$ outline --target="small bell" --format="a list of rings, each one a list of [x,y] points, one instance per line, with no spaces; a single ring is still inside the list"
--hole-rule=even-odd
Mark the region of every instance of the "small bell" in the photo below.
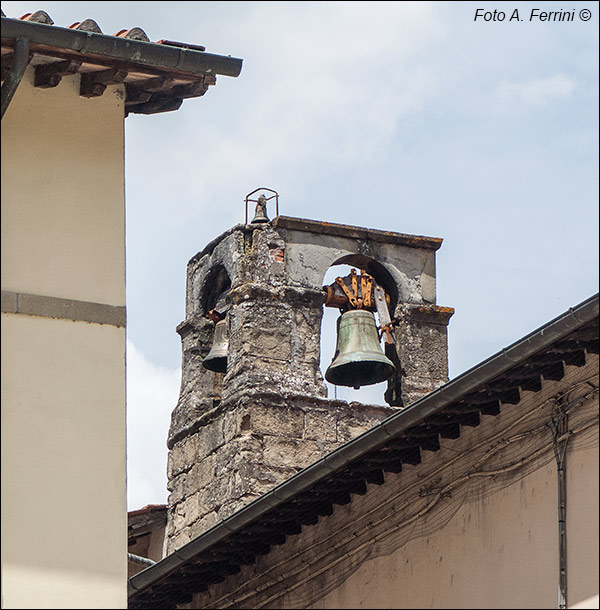
[[[381,348],[374,316],[371,312],[364,310],[351,310],[344,313],[338,318],[336,351],[332,362],[325,374],[326,380],[335,385],[354,387],[356,389],[365,385],[372,385],[386,380],[395,372],[395,366],[384,354]]]
[[[266,213],[267,200],[265,196],[261,194],[258,198],[257,203],[255,210],[255,215],[251,222],[252,223],[265,223],[270,221]]]
[[[211,371],[224,373],[227,367],[228,343],[226,320],[224,319],[216,323],[213,342],[211,349],[203,361],[204,367]]]

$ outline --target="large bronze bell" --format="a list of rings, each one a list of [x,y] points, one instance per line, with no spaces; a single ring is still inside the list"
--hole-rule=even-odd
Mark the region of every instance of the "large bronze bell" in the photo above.
[[[357,389],[362,386],[375,384],[386,380],[395,372],[395,366],[384,354],[381,348],[374,316],[371,312],[364,310],[350,310],[341,315],[337,323],[337,340],[336,351],[332,362],[325,374],[326,380],[334,385],[347,386]]]
[[[211,371],[225,373],[227,366],[228,346],[228,342],[226,320],[224,319],[216,322],[213,343],[211,349],[203,361],[203,366]]]

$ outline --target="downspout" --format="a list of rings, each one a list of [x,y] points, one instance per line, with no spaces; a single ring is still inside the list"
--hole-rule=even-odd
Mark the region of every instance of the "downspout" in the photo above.
[[[557,490],[558,512],[558,549],[559,571],[558,604],[559,610],[565,610],[567,606],[567,562],[566,519],[566,451],[569,437],[568,426],[568,414],[560,413],[557,417],[553,417],[550,425],[553,436],[553,445],[557,469]]]
[[[21,81],[29,62],[29,43],[27,37],[18,37],[15,42],[13,61],[6,78],[1,88],[1,114],[0,119],[3,117]]]
[[[128,553],[128,561],[140,565],[146,566],[146,567],[154,565],[156,562],[148,558],[131,553]]]

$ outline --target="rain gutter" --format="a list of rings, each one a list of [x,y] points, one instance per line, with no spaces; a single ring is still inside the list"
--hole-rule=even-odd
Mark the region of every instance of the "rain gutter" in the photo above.
[[[44,24],[2,17],[1,41],[14,40],[24,37],[28,39],[31,46],[43,45],[39,52],[47,52],[49,46],[82,54],[86,56],[96,56],[100,59],[127,62],[154,68],[187,74],[215,74],[236,77],[240,74],[243,60],[227,56],[221,56],[191,49],[135,40],[91,32],[58,27]]]
[[[274,509],[309,489],[318,482],[328,477],[332,472],[344,468],[358,458],[381,447],[392,438],[465,395],[478,390],[482,385],[549,346],[553,343],[598,317],[599,313],[599,298],[598,293],[538,329],[400,411],[338,448],[265,494],[152,566],[129,578],[128,591],[129,596],[156,583],[213,545],[224,540]]]
[[[29,55],[29,43],[27,37],[23,36],[19,36],[15,41],[13,61],[5,80],[1,88],[1,114],[0,119],[3,117],[21,81],[30,60]]]

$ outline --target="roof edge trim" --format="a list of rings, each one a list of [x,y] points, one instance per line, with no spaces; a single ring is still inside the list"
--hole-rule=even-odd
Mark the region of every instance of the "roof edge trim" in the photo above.
[[[181,73],[203,74],[208,73],[236,77],[240,74],[243,60],[229,56],[216,55],[195,50],[124,38],[87,31],[77,30],[5,17],[1,18],[2,29],[1,36],[3,41],[14,40],[20,37],[26,37],[30,43],[57,47],[87,55],[95,55],[108,59],[124,61]]]

